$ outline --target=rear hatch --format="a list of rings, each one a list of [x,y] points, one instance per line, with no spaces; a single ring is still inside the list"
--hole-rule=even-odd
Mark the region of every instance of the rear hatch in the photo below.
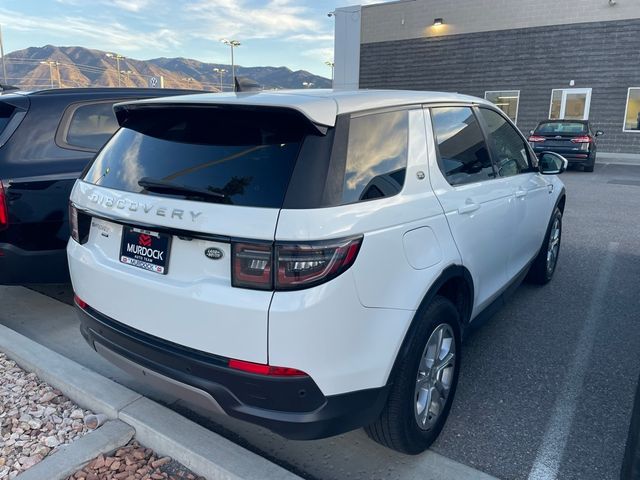
[[[133,104],[116,110],[122,127],[99,154],[72,192],[72,204],[78,209],[76,231],[82,247],[72,240],[69,245],[70,268],[76,294],[91,307],[115,320],[152,335],[199,350],[227,357],[267,364],[268,309],[273,295],[271,291],[232,287],[232,244],[249,243],[271,245],[288,186],[302,146],[309,137],[322,137],[323,133],[299,112],[281,108],[260,108],[221,106]]]
[[[574,154],[588,152],[590,140],[585,142],[589,136],[587,125],[580,122],[550,122],[539,125],[530,138],[531,145],[537,150],[550,150],[563,154]]]

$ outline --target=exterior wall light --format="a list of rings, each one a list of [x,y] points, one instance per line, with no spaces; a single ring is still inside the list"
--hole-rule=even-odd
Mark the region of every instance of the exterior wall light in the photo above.
[[[433,25],[436,26],[440,26],[444,24],[443,18],[435,18],[434,21]]]

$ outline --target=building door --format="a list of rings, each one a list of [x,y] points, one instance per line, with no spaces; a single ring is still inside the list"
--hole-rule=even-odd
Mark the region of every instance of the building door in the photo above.
[[[592,88],[583,88],[581,89],[556,89],[552,90],[551,104],[549,118],[553,120],[557,119],[588,120],[589,114]]]

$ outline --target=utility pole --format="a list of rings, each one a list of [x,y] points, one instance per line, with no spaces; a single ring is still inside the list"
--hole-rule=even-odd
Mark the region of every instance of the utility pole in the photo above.
[[[2,58],[3,83],[7,85],[7,75],[6,70],[5,59],[3,43],[1,25],[0,26],[0,54]]]
[[[121,59],[125,59],[125,57],[119,54],[109,53],[105,55],[110,58],[115,58],[116,62],[116,66],[118,79],[118,87],[121,87],[121,80],[120,61]]]
[[[220,80],[220,92],[223,92],[223,76],[227,71],[226,69],[214,68],[213,71],[218,74],[219,74]]]
[[[53,90],[54,87],[53,72],[53,65],[57,63],[58,62],[50,61],[40,61],[40,64],[47,65],[49,66],[50,78],[50,86]]]
[[[231,57],[232,73],[233,91],[235,92],[236,88],[235,83],[235,71],[234,52],[234,48],[238,47],[242,44],[240,42],[236,40],[231,40],[223,39],[220,41],[231,48]]]
[[[55,65],[57,74],[58,82],[58,88],[62,88],[61,75],[60,76],[59,62],[57,61],[56,60]]]

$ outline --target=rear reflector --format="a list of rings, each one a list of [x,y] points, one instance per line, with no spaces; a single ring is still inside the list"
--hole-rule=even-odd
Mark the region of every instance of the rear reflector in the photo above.
[[[7,200],[3,185],[0,179],[0,230],[5,230],[8,226],[8,211]]]
[[[84,309],[88,306],[88,304],[77,296],[78,295],[74,294],[74,301],[79,308]]]
[[[229,359],[228,366],[233,369],[255,374],[259,375],[276,376],[286,376],[290,377],[295,376],[307,376],[307,374],[299,370],[291,368],[273,366],[238,360],[233,359]]]
[[[539,136],[533,135],[529,137],[529,142],[535,143],[544,142],[545,142],[546,138],[541,136]]]

